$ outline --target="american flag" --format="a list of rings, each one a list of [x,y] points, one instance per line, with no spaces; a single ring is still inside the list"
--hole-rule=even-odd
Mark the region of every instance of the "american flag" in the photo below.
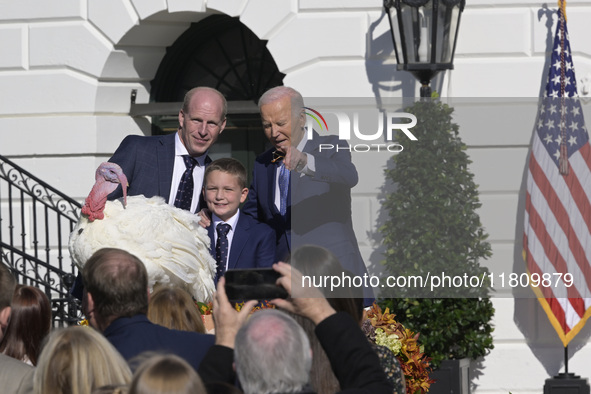
[[[546,96],[539,108],[538,118],[535,126],[528,171],[524,235],[524,252],[529,274],[549,274],[552,279],[534,289],[542,306],[565,347],[582,328],[591,313],[591,151],[588,133],[584,123],[583,113],[578,97],[574,69],[563,10],[558,10],[558,20],[546,90]],[[564,280],[556,282],[559,274],[572,274],[573,284],[569,288]]]

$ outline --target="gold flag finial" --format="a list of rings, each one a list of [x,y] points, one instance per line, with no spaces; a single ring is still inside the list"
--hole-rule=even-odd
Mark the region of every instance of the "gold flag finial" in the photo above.
[[[566,22],[566,0],[558,0],[558,5],[560,9],[565,20]]]

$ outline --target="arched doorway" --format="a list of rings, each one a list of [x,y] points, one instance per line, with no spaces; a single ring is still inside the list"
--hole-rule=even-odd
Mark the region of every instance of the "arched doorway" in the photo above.
[[[186,92],[196,86],[207,86],[215,88],[224,94],[228,101],[228,119],[226,129],[212,148],[210,154],[212,159],[231,156],[239,160],[247,167],[248,173],[252,174],[252,165],[255,157],[266,149],[267,141],[263,134],[256,104],[260,96],[271,87],[281,85],[285,75],[279,71],[271,55],[266,47],[266,41],[261,40],[237,18],[230,17],[226,15],[212,15],[197,23],[193,24],[169,47],[151,84],[151,102],[181,102]],[[178,111],[167,115],[153,116],[152,134],[162,134],[176,131],[178,124]]]

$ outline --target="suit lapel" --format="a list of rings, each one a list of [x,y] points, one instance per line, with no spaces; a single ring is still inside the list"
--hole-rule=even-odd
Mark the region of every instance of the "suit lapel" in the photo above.
[[[164,136],[161,140],[157,151],[158,158],[158,164],[159,170],[158,175],[158,194],[168,201],[170,194],[171,184],[174,170],[175,148],[175,133]]]
[[[303,150],[304,153],[312,153],[318,151],[319,147],[319,145],[317,142],[319,138],[319,134],[315,131],[313,131],[313,138],[307,140]]]
[[[206,203],[204,199],[204,196],[202,191],[200,191],[199,196],[199,201],[195,212],[193,213],[199,213],[202,209],[207,207]],[[208,165],[211,164],[212,160],[209,156],[206,156],[204,163],[204,167],[207,168]]]
[[[230,249],[230,255],[228,265],[228,269],[232,269],[236,268],[238,261],[245,246],[249,238],[248,230],[250,226],[248,219],[244,214],[240,213],[234,232]]]
[[[277,165],[274,163],[270,163],[267,167],[268,191],[269,206],[271,211],[274,215],[279,213],[279,211],[275,205],[276,175],[276,171]]]
[[[215,255],[214,242],[215,238],[214,238],[216,235],[214,229],[213,220],[212,218],[210,226],[207,227],[208,235],[210,239],[210,248],[209,246],[211,257],[212,255],[215,259]]]

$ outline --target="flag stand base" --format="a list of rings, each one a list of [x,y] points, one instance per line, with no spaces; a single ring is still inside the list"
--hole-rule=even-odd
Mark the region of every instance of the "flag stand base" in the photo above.
[[[590,394],[590,387],[586,378],[582,378],[572,373],[559,373],[559,374],[550,379],[546,379],[544,387],[544,394]]]

